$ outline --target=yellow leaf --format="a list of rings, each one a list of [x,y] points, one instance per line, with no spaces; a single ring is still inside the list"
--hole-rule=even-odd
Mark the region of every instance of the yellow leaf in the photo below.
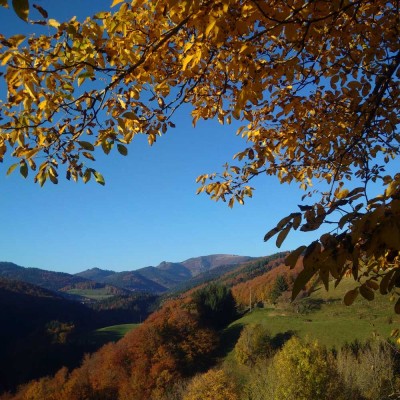
[[[18,34],[11,37],[10,37],[9,41],[12,42],[15,47],[16,47],[20,44],[25,40],[26,36],[21,34]]]
[[[8,168],[8,169],[6,174],[9,175],[12,173],[19,164],[20,163],[16,163],[12,165]]]
[[[53,27],[57,29],[58,29],[58,28],[60,25],[60,23],[54,19],[49,19],[48,21],[48,25]]]
[[[111,3],[111,8],[115,6],[120,3],[124,2],[124,0],[114,0],[112,4]]]
[[[194,58],[194,54],[189,54],[191,55],[187,55],[183,60],[182,65],[182,71],[185,71],[189,62]]]
[[[96,171],[93,172],[93,173],[95,177],[95,180],[100,184],[104,186],[105,185],[105,181],[104,178],[101,173],[100,173]]]
[[[205,35],[207,36],[214,27],[216,24],[217,20],[212,18],[211,18],[209,23],[205,31]]]
[[[11,52],[7,52],[1,57],[2,61],[1,64],[2,66],[6,64],[9,59],[13,56],[13,53]]]
[[[348,189],[344,189],[344,190],[337,192],[335,195],[336,198],[341,199],[345,198],[349,193],[349,190]]]
[[[386,198],[387,197],[391,197],[394,193],[395,194],[398,189],[399,183],[399,181],[397,180],[393,180],[387,187],[385,191]]]

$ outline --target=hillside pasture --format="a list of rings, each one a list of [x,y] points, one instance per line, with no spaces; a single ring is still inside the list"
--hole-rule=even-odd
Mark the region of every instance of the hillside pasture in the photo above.
[[[115,342],[119,340],[132,330],[137,328],[141,324],[122,324],[118,325],[114,325],[98,329],[94,331],[89,335],[88,340],[93,344],[99,346],[105,344],[109,342]]]
[[[71,289],[65,292],[69,294],[80,296],[91,300],[100,301],[115,296],[115,294],[110,293],[109,289],[105,287],[105,288],[83,289]]]
[[[307,337],[315,339],[328,348],[334,348],[338,349],[347,343],[356,341],[364,342],[374,336],[378,335],[384,339],[389,339],[392,330],[400,327],[400,316],[394,313],[393,303],[389,301],[388,297],[377,295],[374,301],[370,302],[359,296],[351,306],[345,306],[342,300],[345,293],[354,286],[354,281],[345,280],[336,288],[332,288],[327,292],[323,287],[318,287],[307,297],[292,303],[287,300],[281,300],[275,305],[268,306],[264,308],[256,308],[231,324],[227,329],[225,333],[227,344],[226,350],[232,349],[234,345],[232,341],[240,335],[240,327],[250,324],[261,324],[267,326],[272,336],[295,334],[300,337]]]

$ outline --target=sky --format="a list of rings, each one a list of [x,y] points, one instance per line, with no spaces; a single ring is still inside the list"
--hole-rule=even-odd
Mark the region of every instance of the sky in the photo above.
[[[224,203],[212,201],[207,195],[196,195],[196,177],[203,173],[222,171],[222,165],[246,145],[243,139],[235,135],[235,125],[222,126],[216,121],[199,122],[193,129],[188,111],[184,109],[175,118],[176,128],[171,130],[152,147],[148,146],[146,136],[137,136],[128,147],[129,154],[126,158],[114,152],[107,156],[100,154],[94,166],[105,176],[106,183],[104,187],[91,180],[87,185],[61,179],[57,186],[47,182],[42,188],[33,182],[33,174],[25,180],[17,173],[5,176],[10,160],[0,165],[0,208],[2,212],[0,234],[0,261],[10,261],[19,265],[72,273],[95,267],[119,271],[132,270],[166,261],[178,262],[192,257],[220,253],[254,256],[264,256],[310,243],[318,233],[290,233],[280,250],[276,248],[274,239],[264,244],[263,235],[290,212],[297,211],[303,192],[295,185],[280,185],[277,178],[262,176],[255,181],[254,198],[246,200],[244,206],[236,205],[232,210]],[[47,10],[52,18],[63,20],[77,14],[78,19],[109,7],[110,2],[102,0],[68,1],[35,1]],[[32,27],[19,21],[11,11],[0,8],[0,33],[14,34],[24,32]]]

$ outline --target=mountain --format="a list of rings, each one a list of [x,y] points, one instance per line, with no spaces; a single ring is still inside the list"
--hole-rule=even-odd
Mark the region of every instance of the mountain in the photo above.
[[[202,257],[191,258],[180,263],[192,272],[192,278],[200,274],[208,271],[222,266],[233,265],[237,265],[255,258],[254,257],[233,255],[221,254],[214,254],[216,255],[200,256]]]
[[[33,284],[50,290],[57,291],[64,287],[87,281],[85,278],[78,276],[65,273],[49,271],[36,268],[28,268],[22,267],[10,262],[0,262],[0,277],[15,280],[21,281]]]
[[[143,268],[136,271],[142,276],[160,285],[168,289],[172,288],[183,281],[186,281],[192,277],[191,273],[186,267],[179,263],[171,263],[163,262],[157,267],[152,267],[152,266]]]
[[[105,278],[116,273],[115,271],[109,270],[105,270],[98,268],[92,268],[87,270],[86,270],[76,274],[74,275],[76,276],[94,281],[101,282]]]
[[[131,271],[116,272],[94,268],[76,274],[76,276],[87,278],[103,283],[120,287],[131,290],[136,290],[149,291],[155,293],[162,293],[172,289],[196,277],[213,271],[213,276],[218,276],[218,271],[224,272],[234,266],[254,259],[253,257],[221,254],[210,255],[192,258],[181,262],[169,262],[163,261],[157,267],[151,266]]]
[[[152,280],[147,278],[136,271],[123,271],[107,276],[100,282],[115,286],[134,291],[146,291],[154,293],[160,293],[164,292],[168,290],[168,288]]]
[[[181,285],[195,278],[211,272],[214,278],[234,266],[255,259],[251,257],[222,254],[216,254],[191,258],[181,262],[162,262],[157,267],[151,266],[131,271],[118,272],[96,268],[89,269],[73,275],[66,273],[48,271],[36,268],[25,268],[10,262],[0,262],[0,277],[17,280],[33,284],[50,290],[57,291],[71,289],[99,289],[100,286],[96,287],[92,282],[96,282],[106,285],[133,291],[144,291],[154,293],[164,293]],[[114,288],[117,295],[118,290]]]

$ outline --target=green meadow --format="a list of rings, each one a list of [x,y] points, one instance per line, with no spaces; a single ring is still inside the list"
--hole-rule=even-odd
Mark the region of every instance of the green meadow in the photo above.
[[[102,328],[96,330],[91,333],[88,338],[89,341],[98,345],[102,345],[109,342],[113,342],[117,341],[123,337],[130,331],[138,327],[141,324],[123,324],[119,325],[115,325]]]
[[[344,280],[336,289],[332,288],[327,292],[324,288],[318,287],[309,297],[292,303],[284,302],[265,308],[255,308],[234,322],[225,330],[223,339],[225,343],[225,354],[231,357],[233,348],[243,326],[250,324],[261,324],[267,327],[271,334],[279,340],[283,340],[293,334],[302,338],[306,337],[317,340],[328,348],[341,348],[344,344],[356,341],[363,342],[377,335],[384,339],[390,338],[391,331],[400,327],[400,317],[394,311],[394,303],[390,302],[388,296],[377,295],[374,301],[368,301],[359,296],[351,306],[344,306],[342,298],[349,289],[354,287],[354,281]]]

